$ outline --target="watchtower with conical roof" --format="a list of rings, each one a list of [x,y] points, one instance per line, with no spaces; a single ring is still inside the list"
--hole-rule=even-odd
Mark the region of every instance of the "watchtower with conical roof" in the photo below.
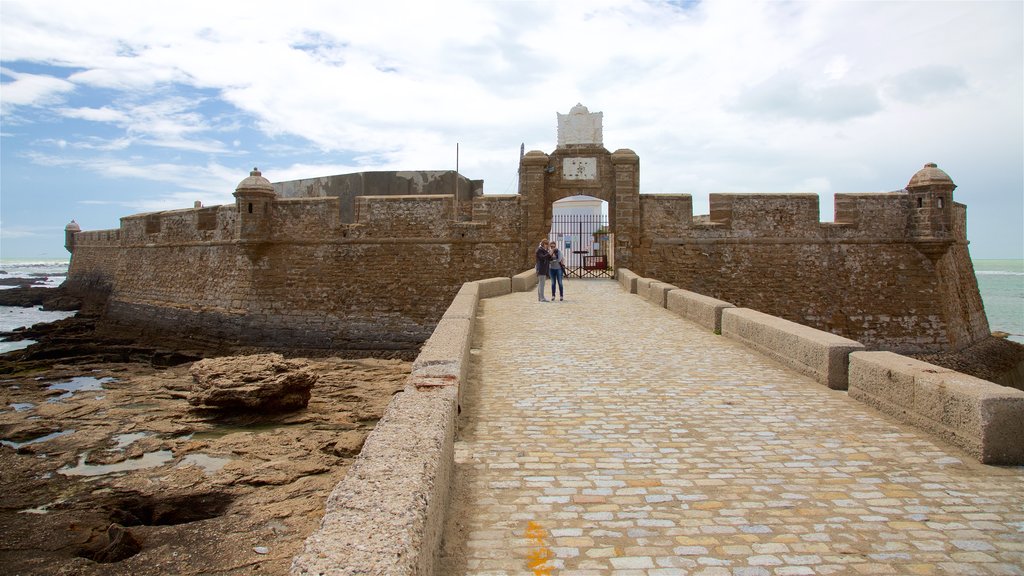
[[[906,188],[911,204],[911,219],[909,223],[909,233],[918,250],[934,260],[943,254],[955,240],[953,221],[953,191],[956,187],[951,178],[934,163],[928,163],[911,178]]]
[[[258,168],[254,168],[248,177],[244,179],[238,184],[234,193],[238,215],[237,224],[238,238],[247,241],[268,241],[271,231],[271,215],[272,205],[276,197],[272,184],[262,175]]]

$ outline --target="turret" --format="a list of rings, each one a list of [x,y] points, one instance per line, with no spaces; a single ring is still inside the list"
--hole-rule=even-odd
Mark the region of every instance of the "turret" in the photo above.
[[[75,239],[75,234],[81,231],[80,226],[73,219],[65,228],[65,247],[70,253],[74,253]]]
[[[258,168],[254,168],[250,175],[238,184],[234,193],[238,215],[238,237],[243,240],[258,241],[268,240],[271,232],[271,206],[276,197],[272,184],[262,175]]]
[[[911,178],[906,188],[911,205],[910,235],[917,245],[919,250],[934,260],[943,254],[954,241],[953,224],[953,201],[952,194],[956,186],[948,175],[934,163],[928,163]]]

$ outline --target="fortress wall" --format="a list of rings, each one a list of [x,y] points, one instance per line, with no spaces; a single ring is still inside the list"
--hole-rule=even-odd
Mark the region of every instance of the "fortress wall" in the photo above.
[[[891,193],[836,193],[834,202],[835,212],[834,220],[837,225],[848,225],[849,235],[900,239],[904,238],[909,222],[911,208],[908,195],[904,192],[895,192]],[[842,232],[833,232],[834,235]]]
[[[710,221],[730,228],[737,237],[748,237],[754,235],[761,237],[797,236],[802,237],[817,236],[820,222],[818,196],[814,194],[711,194],[709,198],[710,204]]]
[[[647,276],[660,278],[681,288],[860,341],[870,347],[905,352],[946,349],[949,345],[938,275],[932,263],[908,244],[872,244],[829,242],[757,242],[735,243],[728,240],[698,243],[657,244],[652,238],[644,256],[647,265]]]
[[[339,198],[300,198],[298,199],[279,199],[273,203],[271,226],[274,238],[285,238],[297,240],[323,238],[331,237],[337,234],[340,227],[339,204]]]
[[[988,336],[988,327],[966,245],[965,206],[953,204],[954,236],[944,254],[925,255],[931,248],[914,242],[908,231],[913,210],[906,192],[874,194],[836,194],[836,223],[818,223],[817,200],[810,195],[712,195],[711,223],[681,221],[678,216],[689,207],[689,197],[641,196],[643,241],[640,250],[643,274],[689,290],[863,342],[869,347],[908,353],[957,350]]]
[[[104,306],[113,286],[121,259],[121,232],[118,228],[108,230],[84,231],[75,233],[74,239],[75,247],[75,255],[70,262],[67,279],[64,285],[69,292],[83,298],[83,310],[88,311]]]
[[[955,298],[944,286],[961,286],[962,269],[953,264],[944,278],[933,263],[905,239],[910,208],[904,194],[837,194],[837,223],[819,223],[817,197],[806,195],[712,195],[711,224],[694,223],[691,229],[672,223],[686,201],[642,195],[644,240],[639,252],[645,265],[644,275],[702,294],[864,342],[867,346],[905,352],[946,350],[954,345],[947,300]],[[969,340],[976,341],[979,330],[975,330]],[[953,262],[970,263],[957,256]],[[981,312],[980,304],[968,308]]]
[[[497,237],[512,239],[519,239],[522,223],[520,195],[488,195],[475,197],[472,203],[473,222],[485,225],[489,231]]]
[[[644,231],[653,237],[678,237],[689,234],[694,225],[693,216],[692,197],[688,195],[653,194],[640,196],[641,221],[645,227]]]
[[[953,235],[957,242],[936,262],[936,269],[939,279],[940,299],[944,306],[944,311],[951,327],[951,343],[954,350],[962,349],[990,335],[990,330],[968,248],[966,225],[966,206],[959,203],[953,203]]]
[[[200,209],[144,214],[123,218],[119,238],[102,246],[84,241],[76,247],[69,279],[86,283],[91,274],[102,273],[112,288],[105,315],[107,329],[128,336],[179,337],[196,346],[249,346],[364,356],[374,354],[413,357],[461,285],[470,280],[511,275],[521,270],[517,236],[518,202],[508,198],[486,200],[490,222],[451,222],[451,197],[394,197],[369,198],[361,204],[366,218],[361,224],[340,224],[336,198],[278,200],[270,211],[271,231],[267,241],[242,242],[233,237],[238,215],[234,205],[217,207],[216,230],[197,230]],[[100,235],[90,231],[86,239]]]
[[[366,226],[366,235],[416,238],[419,237],[450,236],[451,224],[454,220],[454,204],[453,197],[449,195],[432,195],[430,196],[362,196],[355,199],[356,222]]]

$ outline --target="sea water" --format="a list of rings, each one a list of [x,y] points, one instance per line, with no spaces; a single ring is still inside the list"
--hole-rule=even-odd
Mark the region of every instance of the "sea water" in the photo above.
[[[1024,259],[986,260],[980,259],[973,262],[979,288],[991,329],[1008,333],[1011,340],[1024,343]],[[24,278],[32,281],[34,286],[57,286],[66,279],[68,265],[67,261],[26,261],[6,260],[0,262],[0,278]],[[70,316],[74,312],[45,311],[35,308],[0,307],[0,331],[8,331],[42,322],[51,322]],[[0,341],[0,353],[23,348],[32,341],[14,342]],[[9,288],[0,284],[0,289]]]
[[[1014,259],[1012,260],[973,260],[975,272],[991,330],[1009,333],[1009,339],[1024,344],[1024,260]]]
[[[58,287],[67,277],[68,261],[8,260],[2,260],[0,264],[0,280],[22,280],[36,287]],[[0,306],[0,332],[11,332],[19,328],[31,326],[40,323],[52,322],[75,315],[75,312],[61,311],[43,311],[40,306],[26,308],[18,307]],[[31,340],[9,341],[0,340],[0,354],[24,348],[35,342]],[[14,288],[11,284],[0,284],[0,290]]]

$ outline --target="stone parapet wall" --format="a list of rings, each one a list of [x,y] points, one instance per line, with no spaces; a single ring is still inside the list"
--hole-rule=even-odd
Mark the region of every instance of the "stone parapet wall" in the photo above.
[[[382,419],[368,437],[354,464],[329,496],[320,528],[306,540],[303,551],[292,560],[291,573],[296,576],[330,575],[343,576],[374,574],[397,576],[429,576],[434,574],[451,493],[457,419],[466,382],[471,344],[479,299],[511,294],[512,279],[507,276],[463,284],[415,361],[406,388],[392,399]]]
[[[996,384],[891,352],[867,352],[864,344],[756,311],[734,307],[730,304],[677,288],[666,293],[666,308],[710,331],[718,324],[722,336],[736,341],[834,390],[847,390],[850,396],[965,451],[984,464],[1024,465],[1024,392]],[[666,286],[654,278],[636,278],[629,270],[619,269],[619,279],[632,275],[639,289],[632,292],[659,306],[658,298],[651,298],[652,288]],[[631,292],[632,282],[619,283],[624,291]]]
[[[985,464],[1024,465],[1024,392],[995,384],[890,352],[857,352],[850,356],[849,395],[906,423],[924,430],[948,443],[958,446]]]
[[[717,334],[722,334],[722,314],[725,309],[735,308],[732,304],[689,291],[678,289],[667,292],[665,308],[688,320],[692,321]]]
[[[864,350],[864,346],[857,342],[753,310],[740,308],[727,308],[722,311],[721,335],[743,343],[832,389],[847,390],[848,358],[852,352]]]

